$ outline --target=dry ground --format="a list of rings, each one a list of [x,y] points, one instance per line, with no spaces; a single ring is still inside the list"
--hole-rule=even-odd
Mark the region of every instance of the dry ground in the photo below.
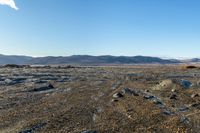
[[[32,67],[16,68],[0,67],[0,132],[3,133],[67,133],[132,133],[136,132],[141,133],[180,133],[185,132],[190,133],[198,133],[200,130],[200,68],[187,69],[180,66],[138,65],[139,66],[119,67],[78,67],[74,68],[60,67]]]

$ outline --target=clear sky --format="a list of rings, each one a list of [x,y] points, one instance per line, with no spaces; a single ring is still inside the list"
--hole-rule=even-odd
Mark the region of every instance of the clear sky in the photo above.
[[[11,8],[5,5],[0,5],[0,54],[10,54],[38,56],[44,56],[48,55],[59,56],[65,56],[77,54],[102,55],[126,55],[130,56],[139,55],[157,56],[164,57],[200,57],[200,0],[15,0],[16,7]]]

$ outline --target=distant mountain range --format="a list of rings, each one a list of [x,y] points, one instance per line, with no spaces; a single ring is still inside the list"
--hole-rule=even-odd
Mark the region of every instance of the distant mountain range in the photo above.
[[[189,63],[193,62],[195,63],[200,62],[200,59],[196,58],[188,60],[184,60],[168,59],[162,59],[157,57],[143,56],[112,56],[108,55],[100,56],[80,55],[67,56],[65,57],[61,56],[55,57],[51,56],[45,57],[38,57],[36,58],[28,56],[24,56],[6,55],[0,55],[0,65],[11,64],[29,64],[34,65],[38,64],[42,65],[59,64],[86,65],[114,65],[133,64],[166,64],[185,63]]]
[[[23,56],[9,55],[4,55],[0,54],[0,63],[1,65],[8,64],[25,64],[32,59],[34,58],[27,56]]]

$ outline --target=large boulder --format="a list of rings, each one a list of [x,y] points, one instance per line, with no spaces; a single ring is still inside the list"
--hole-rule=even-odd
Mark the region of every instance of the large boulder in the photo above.
[[[187,80],[183,80],[183,78],[180,82],[180,85],[185,89],[189,89],[192,85],[193,84],[189,81]]]
[[[177,87],[180,88],[180,87],[184,89],[188,89],[192,87],[193,84],[189,81],[184,79],[176,79],[170,80],[172,79],[169,79],[161,81],[158,85],[157,85],[152,88],[153,90],[157,90],[161,91],[164,90],[169,89],[173,91],[175,91]]]
[[[175,85],[172,80],[168,79],[166,80],[161,81],[158,85],[157,85],[152,88],[154,90],[163,90],[169,88],[173,88],[174,85],[175,87]]]

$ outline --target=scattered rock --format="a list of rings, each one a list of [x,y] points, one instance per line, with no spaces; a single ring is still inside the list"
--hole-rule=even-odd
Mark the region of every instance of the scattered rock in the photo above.
[[[134,90],[132,90],[128,88],[124,88],[122,91],[123,94],[127,94],[137,96],[139,96],[138,92],[137,92]]]
[[[172,92],[176,92],[177,90],[175,88],[170,91]]]
[[[11,85],[15,85],[21,83],[23,83],[28,79],[24,77],[11,77],[13,78],[8,78],[4,80],[4,84]]]
[[[54,87],[51,83],[50,85],[49,83],[48,88],[53,89]]]
[[[164,80],[157,85],[153,87],[153,90],[159,90],[160,91],[165,89],[174,88],[177,84],[181,86],[185,89],[189,89],[192,85],[192,83],[190,81],[182,79],[183,80],[174,80],[166,79],[168,80]],[[172,89],[172,91],[176,91],[176,89]]]
[[[112,102],[118,102],[120,100],[114,99],[112,99]]]
[[[50,90],[54,89],[54,86],[52,84],[48,84],[50,85],[40,87],[38,88],[33,88],[35,89],[28,91],[31,92],[38,92]]]
[[[173,113],[172,112],[168,110],[164,110],[163,113],[163,114],[168,115],[172,115]]]
[[[12,80],[10,79],[5,79],[5,83],[7,84],[11,84],[12,82]]]
[[[199,87],[200,85],[200,81],[196,81],[196,86]]]
[[[18,83],[23,83],[28,79],[25,77],[18,77],[12,80],[15,82]]]
[[[165,80],[164,80],[154,87],[153,86],[153,90],[159,90],[160,91],[173,86],[173,81],[169,79]]]
[[[118,93],[113,94],[113,98],[120,98],[124,96],[122,94],[118,92]]]
[[[200,109],[200,103],[193,103],[195,104],[191,104],[190,107],[194,107]]]
[[[188,118],[183,116],[182,118],[181,116],[180,122],[183,123],[189,124],[189,119]]]
[[[156,97],[152,95],[144,95],[146,96],[142,96],[146,99],[152,99]]]
[[[166,122],[171,127],[176,127],[174,124],[181,124],[177,121],[173,121],[173,117],[169,116],[175,115],[174,119],[183,118],[188,114],[192,114],[198,112],[198,108],[200,108],[200,104],[198,100],[200,93],[197,94],[199,90],[185,90],[180,88],[184,88],[180,84],[181,79],[189,79],[194,83],[198,80],[200,75],[193,79],[185,77],[177,78],[170,78],[173,80],[165,80],[158,82],[163,79],[168,79],[165,74],[171,73],[177,76],[184,76],[191,75],[191,73],[181,72],[176,73],[167,69],[158,74],[150,72],[149,74],[145,72],[144,77],[135,77],[140,81],[136,82],[124,82],[123,73],[121,73],[122,77],[117,78],[114,76],[118,75],[121,69],[117,69],[115,73],[104,71],[101,72],[104,77],[101,77],[100,68],[91,68],[90,72],[83,70],[87,68],[77,69],[70,69],[66,71],[62,70],[42,69],[43,70],[32,68],[27,71],[20,77],[20,73],[27,69],[15,69],[17,70],[5,68],[1,72],[0,79],[4,84],[1,87],[0,102],[1,104],[0,109],[5,117],[5,123],[1,123],[6,129],[6,125],[13,125],[11,118],[15,118],[15,108],[19,106],[25,110],[20,110],[20,113],[24,113],[25,117],[30,115],[29,111],[36,111],[31,109],[33,104],[33,106],[37,107],[36,113],[47,114],[47,117],[54,117],[50,125],[43,127],[42,123],[38,124],[34,122],[41,120],[40,115],[36,115],[32,113],[36,119],[32,120],[26,122],[38,125],[30,125],[22,129],[20,133],[26,133],[39,132],[41,127],[44,132],[51,131],[53,125],[56,125],[54,131],[63,130],[60,127],[64,125],[69,132],[75,128],[80,129],[79,132],[84,133],[97,133],[95,127],[100,126],[107,129],[100,129],[103,131],[110,131],[110,125],[112,128],[112,123],[117,121],[116,126],[116,132],[128,132],[126,129],[126,125],[132,124],[127,122],[132,122],[132,120],[139,121],[136,125],[127,127],[132,131],[140,131],[146,132],[146,130],[137,130],[136,128],[142,126],[138,124],[147,124],[148,127],[154,124],[157,131],[163,131],[158,127],[163,127]],[[12,86],[5,84],[5,80],[6,78],[8,83],[17,82],[23,82],[28,80],[26,79],[31,79],[29,83],[16,85],[16,89]],[[111,88],[110,84],[113,82],[118,82],[115,80],[122,80],[122,85],[113,87],[117,90],[111,90],[106,88]],[[158,85],[159,89],[164,91],[153,91],[149,86],[153,84]],[[153,80],[145,81],[147,79],[151,79],[153,75],[158,75],[156,82]],[[129,86],[134,85],[134,88],[120,88],[125,85]],[[57,79],[65,79],[62,81],[69,83],[59,83]],[[100,82],[104,78],[107,84],[102,83]],[[190,106],[184,107],[189,103],[195,103]],[[72,76],[75,82],[69,82]],[[196,119],[195,114],[194,117],[188,117],[192,120]],[[24,93],[24,91],[29,92],[29,90],[34,93]],[[27,108],[26,106],[29,102],[31,106]],[[85,82],[78,82],[83,79],[85,79]],[[41,97],[44,104],[40,104],[41,100]],[[59,109],[62,114],[57,113]],[[81,122],[83,120],[85,129]],[[10,107],[14,112],[9,111]],[[36,83],[36,81],[40,81],[42,83]],[[74,121],[73,125],[68,125]],[[175,101],[169,99],[171,99],[178,99]],[[141,115],[135,112],[141,112]],[[71,87],[75,87],[75,89],[71,89]],[[72,92],[69,94],[65,93],[67,92]],[[140,104],[140,102],[144,102],[144,104]],[[148,120],[151,123],[146,123]],[[194,70],[196,74],[198,71]],[[95,82],[94,85],[90,83]],[[78,102],[77,104],[71,102]],[[147,119],[140,119],[144,117]],[[8,110],[8,117],[7,114],[7,108]],[[48,81],[50,80],[56,80],[54,81]],[[198,97],[195,99],[191,98]],[[195,86],[194,88],[199,88]],[[90,99],[91,96],[93,100]]]
[[[193,94],[192,93],[191,98],[199,97],[199,94],[197,93]]]
[[[172,93],[169,98],[172,99],[177,100],[177,95],[174,93]]]
[[[23,131],[19,132],[20,133],[33,133],[37,130],[45,126],[47,123],[39,123],[33,126],[29,129],[27,129]]]
[[[93,122],[95,122],[97,117],[96,113],[95,115],[94,113],[92,117]]]
[[[162,81],[159,85],[163,87],[166,86],[167,86],[173,83],[172,80],[166,80]]]
[[[125,94],[132,94],[132,90],[128,88],[124,88],[123,90],[122,88],[122,93]]]
[[[132,95],[137,96],[139,96],[139,93],[134,91],[133,90]]]
[[[179,108],[178,111],[183,112],[185,112],[189,110],[189,108],[187,107],[181,107],[183,108]]]
[[[187,80],[183,80],[183,78],[180,82],[181,86],[185,89],[189,89],[192,85],[193,84],[189,81]]]
[[[91,131],[93,130],[89,131],[84,131],[80,133],[99,133],[96,131]]]
[[[163,104],[160,100],[154,99],[153,102],[154,104],[159,105],[163,105]]]

